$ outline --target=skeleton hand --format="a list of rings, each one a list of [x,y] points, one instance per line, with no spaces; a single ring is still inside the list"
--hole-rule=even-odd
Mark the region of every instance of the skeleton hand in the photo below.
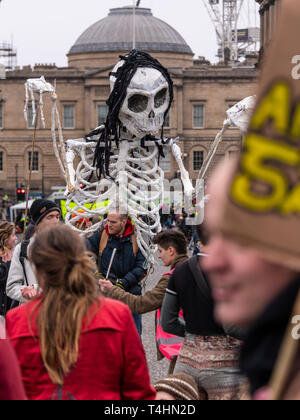
[[[91,137],[98,135],[105,129],[105,125],[100,125],[102,126],[99,126],[93,130],[87,135],[85,137],[86,140],[90,140]]]
[[[41,118],[44,129],[45,127],[45,121],[43,111],[43,93],[48,92],[55,94],[55,90],[53,86],[45,80],[44,76],[42,76],[38,79],[27,79],[25,86],[25,94],[26,96],[24,112],[25,121],[27,122],[27,114],[29,98],[29,94],[30,94],[32,106],[33,118],[32,123],[35,124],[36,112],[35,101],[34,96],[34,92],[39,93],[40,97],[39,104],[40,106]]]
[[[180,137],[176,137],[175,139],[171,138],[166,138],[160,139],[162,138],[156,138],[156,142],[161,145],[167,145],[172,147],[173,145],[178,143],[180,141]]]

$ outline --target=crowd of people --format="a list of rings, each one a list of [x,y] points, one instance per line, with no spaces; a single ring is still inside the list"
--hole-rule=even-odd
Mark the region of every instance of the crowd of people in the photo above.
[[[151,385],[145,354],[140,336],[141,332],[140,314],[161,307],[168,276],[157,302],[139,311],[133,307],[103,296],[99,291],[99,286],[106,281],[131,298],[140,299],[140,305],[147,301],[147,297],[141,295],[140,282],[145,272],[144,260],[137,246],[133,226],[127,216],[118,213],[117,209],[109,214],[105,230],[97,233],[85,241],[71,229],[60,222],[60,210],[53,201],[40,199],[35,201],[31,208],[31,220],[35,227],[30,239],[15,246],[16,240],[14,224],[5,222],[0,222],[1,255],[1,314],[5,322],[6,332],[2,332],[2,338],[6,335],[6,340],[0,340],[1,359],[11,368],[2,370],[0,374],[0,399],[76,399],[133,400],[162,399],[168,393],[168,399],[198,399],[198,388],[193,379],[183,373],[174,377],[163,378],[164,382],[159,381],[157,395],[155,387]],[[171,264],[175,267],[176,263],[188,257],[171,248],[169,258],[161,257],[167,266]],[[180,237],[183,252],[186,253],[186,241],[182,234],[174,232],[176,245],[176,235]],[[112,262],[111,255],[113,250],[118,250]],[[161,241],[158,234],[157,244]],[[168,252],[161,247],[161,252]]]
[[[189,214],[186,212],[184,207],[176,209],[173,203],[167,213],[162,211],[160,217],[162,229],[169,229],[167,230],[173,229],[180,230],[186,237],[189,242],[192,240],[193,243],[195,243],[197,239],[195,232],[194,226],[186,223],[187,218],[195,218],[195,209],[194,207],[190,209]]]
[[[167,229],[155,235],[154,242],[158,248],[158,256],[166,268],[166,273],[158,279],[155,288],[142,294],[141,283],[146,273],[145,259],[138,248],[135,231],[130,219],[117,208],[109,212],[104,230],[84,239],[61,221],[61,212],[54,202],[38,198],[32,205],[31,217],[34,227],[30,239],[16,245],[15,226],[9,222],[0,222],[0,312],[2,318],[0,348],[0,399],[37,399],[162,400],[236,400],[256,398],[269,383],[299,286],[299,277],[296,272],[267,261],[260,255],[229,240],[219,232],[217,222],[228,177],[224,168],[217,172],[212,182],[212,198],[208,206],[206,223],[197,228],[198,246],[205,246],[206,253],[198,253],[189,259],[187,249],[188,243],[184,234],[178,230]],[[170,368],[156,384],[151,384],[142,338],[142,314],[156,312],[156,339],[158,360],[166,357],[170,362]],[[299,373],[296,367],[290,373],[290,380],[285,389],[285,398],[299,399]]]

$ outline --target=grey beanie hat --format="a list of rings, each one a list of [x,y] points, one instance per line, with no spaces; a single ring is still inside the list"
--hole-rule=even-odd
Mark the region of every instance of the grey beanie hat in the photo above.
[[[56,204],[56,203],[49,200],[43,199],[38,199],[33,202],[33,203],[30,209],[31,218],[35,225],[38,225],[46,215],[50,213],[50,212],[57,211],[61,214],[61,210],[60,209]]]

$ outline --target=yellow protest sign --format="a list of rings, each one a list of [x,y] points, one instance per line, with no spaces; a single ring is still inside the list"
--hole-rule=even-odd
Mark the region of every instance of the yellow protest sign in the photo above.
[[[242,154],[233,175],[221,224],[221,229],[241,244],[258,249],[271,259],[285,264],[294,269],[300,269],[300,243],[299,239],[300,225],[300,81],[293,70],[293,57],[300,52],[299,46],[300,30],[300,9],[298,0],[281,0],[282,6],[276,33],[266,57],[262,71],[256,106],[244,142]]]

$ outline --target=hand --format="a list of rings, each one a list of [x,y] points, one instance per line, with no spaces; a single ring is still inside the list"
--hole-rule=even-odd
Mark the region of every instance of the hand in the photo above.
[[[4,263],[11,261],[13,254],[13,250],[9,250],[7,254],[4,256],[2,256],[2,259]]]
[[[108,293],[109,291],[113,286],[113,285],[110,280],[103,279],[99,279],[99,284],[102,292],[104,293]]]
[[[21,292],[24,299],[29,300],[33,299],[35,297],[40,293],[38,289],[37,289],[33,286],[29,286],[21,289]]]

